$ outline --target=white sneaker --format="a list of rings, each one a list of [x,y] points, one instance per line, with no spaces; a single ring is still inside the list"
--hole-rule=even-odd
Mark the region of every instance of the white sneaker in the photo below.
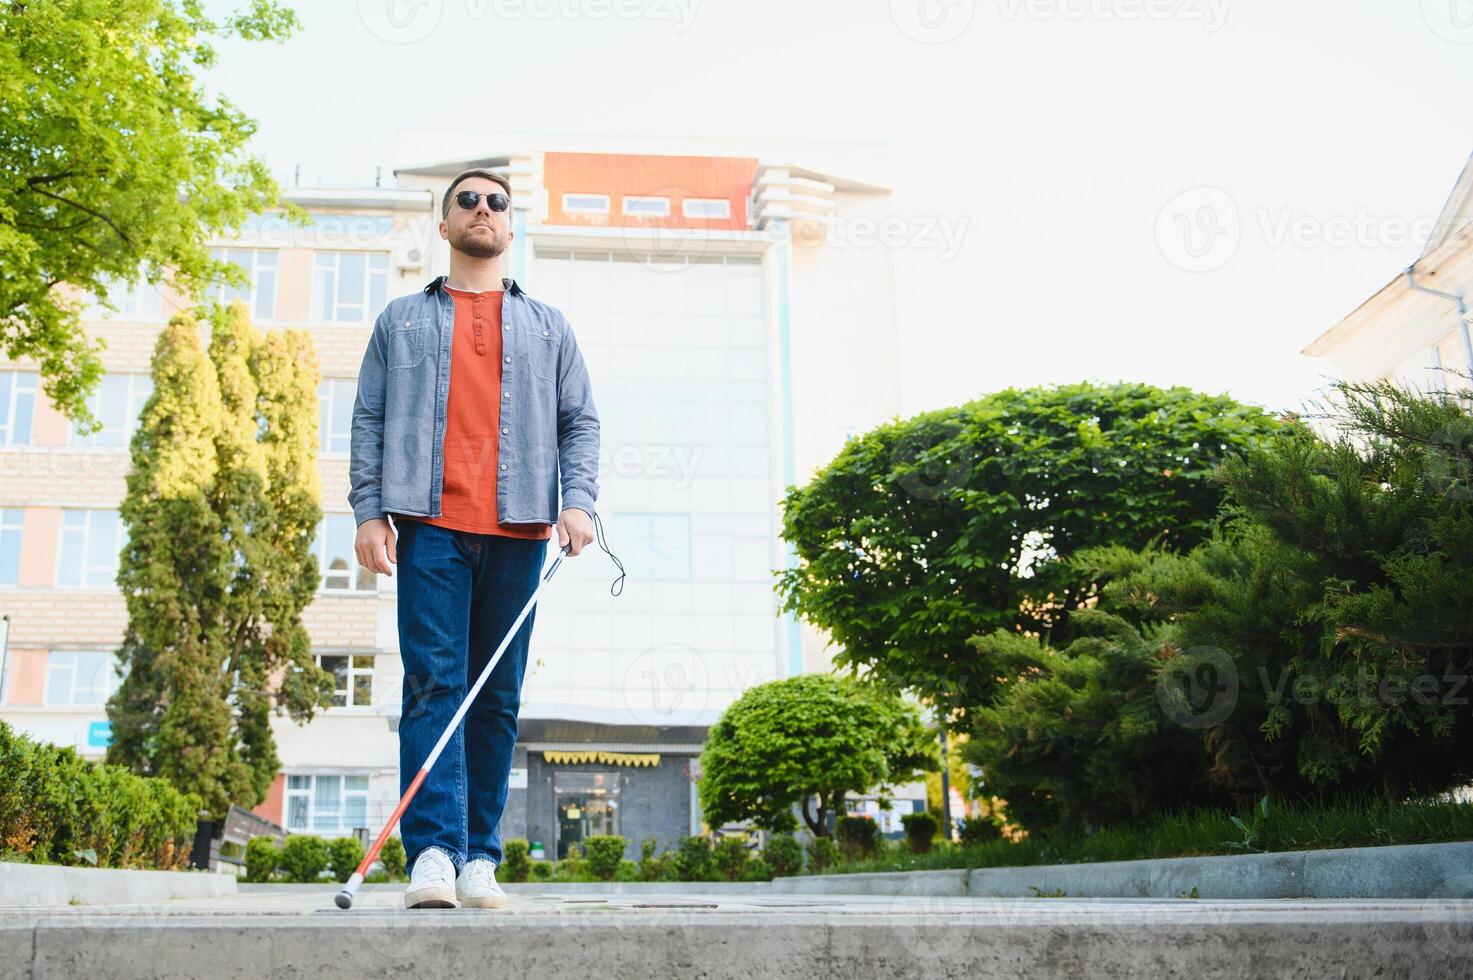
[[[456,894],[465,907],[478,908],[498,908],[504,906],[507,900],[505,894],[495,879],[494,872],[496,865],[488,859],[478,858],[466,861],[455,883]]]
[[[404,896],[405,908],[457,908],[454,883],[455,874],[453,864],[448,855],[434,846],[423,850],[415,860],[409,885]]]

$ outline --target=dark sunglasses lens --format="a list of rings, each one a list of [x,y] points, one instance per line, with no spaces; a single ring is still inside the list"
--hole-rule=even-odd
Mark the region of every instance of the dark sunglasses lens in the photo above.
[[[457,204],[463,209],[470,210],[476,207],[482,196],[480,192],[467,190],[456,193]],[[505,212],[509,206],[509,198],[503,193],[495,192],[486,195],[487,204],[490,210],[498,212]]]

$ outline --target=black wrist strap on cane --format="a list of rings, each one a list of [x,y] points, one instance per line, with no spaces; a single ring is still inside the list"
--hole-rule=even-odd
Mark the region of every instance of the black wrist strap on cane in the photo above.
[[[592,515],[595,526],[596,539],[599,546],[610,558],[619,570],[619,575],[611,585],[611,595],[617,596],[621,593],[626,574],[621,561],[610,551],[605,541],[603,526],[599,516],[596,512]]]

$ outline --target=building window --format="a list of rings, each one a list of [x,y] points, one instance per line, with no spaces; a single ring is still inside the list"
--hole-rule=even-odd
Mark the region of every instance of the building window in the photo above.
[[[631,552],[629,567],[636,570],[646,579],[688,581],[691,577],[690,544],[690,520],[687,514],[616,513],[614,517],[615,532],[620,541],[625,543]]]
[[[313,277],[313,309],[319,322],[370,323],[385,306],[388,282],[389,256],[386,252],[340,251],[322,251],[315,254]]]
[[[117,687],[118,679],[114,669],[116,661],[114,653],[102,651],[75,651],[53,650],[48,656],[44,698],[44,705],[53,706],[101,707]]]
[[[682,212],[684,217],[691,218],[716,219],[726,219],[730,217],[730,201],[726,199],[713,199],[687,198],[682,201]]]
[[[374,591],[377,587],[376,573],[358,564],[354,550],[357,527],[353,514],[329,514],[318,524],[314,550],[323,574],[320,589],[326,591]]]
[[[126,534],[118,511],[97,509],[66,509],[63,513],[57,580],[58,586],[103,587],[114,585],[117,577],[120,553],[126,541]]]
[[[214,248],[209,251],[214,260],[231,262],[244,270],[248,283],[244,288],[217,282],[207,293],[209,298],[226,305],[237,299],[242,300],[256,320],[274,320],[277,277],[277,251],[272,249],[232,248],[226,249]]]
[[[161,286],[140,278],[131,284],[118,280],[111,282],[107,288],[106,299],[115,310],[109,308],[95,297],[85,308],[81,315],[84,320],[122,319],[127,320],[162,320],[164,313],[164,300]]]
[[[37,388],[38,373],[29,371],[0,371],[0,444],[21,445],[30,445]]]
[[[318,775],[287,774],[284,798],[287,831],[298,833],[345,834],[367,826],[368,775],[364,774]]]
[[[324,379],[319,386],[321,454],[347,454],[350,450],[352,414],[356,397],[357,383],[355,379]]]
[[[371,654],[323,654],[316,657],[318,665],[335,678],[336,684],[331,703],[333,707],[371,707],[373,703],[373,674],[376,657]]]
[[[104,375],[98,388],[88,399],[88,408],[103,424],[103,429],[86,436],[80,434],[75,423],[70,424],[70,444],[75,447],[98,448],[127,448],[137,426],[141,412],[153,390],[152,377],[146,374],[109,374]]]
[[[664,197],[624,196],[622,200],[623,215],[658,217],[666,216],[670,213],[669,199]]]
[[[605,194],[565,193],[562,197],[562,208],[565,213],[574,214],[607,214],[609,210],[609,196]]]
[[[17,585],[20,553],[23,513],[22,508],[0,508],[0,585]]]

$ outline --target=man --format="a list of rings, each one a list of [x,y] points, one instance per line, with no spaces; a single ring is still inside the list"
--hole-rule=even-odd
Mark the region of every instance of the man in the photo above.
[[[513,279],[502,277],[501,260],[513,238],[509,181],[491,170],[475,169],[456,175],[443,195],[440,234],[451,246],[450,270],[421,291],[392,300],[377,319],[361,365],[351,430],[348,498],[358,523],[355,550],[360,565],[390,576],[399,567],[398,621],[404,676],[400,737],[401,796],[539,582],[554,522],[559,545],[575,557],[594,537],[599,421],[585,364],[571,328],[560,311],[527,296]],[[410,908],[501,907],[506,901],[493,872],[503,858],[498,826],[505,804],[534,607],[401,819],[401,830],[412,871],[404,902]],[[560,471],[562,508],[557,510]]]

